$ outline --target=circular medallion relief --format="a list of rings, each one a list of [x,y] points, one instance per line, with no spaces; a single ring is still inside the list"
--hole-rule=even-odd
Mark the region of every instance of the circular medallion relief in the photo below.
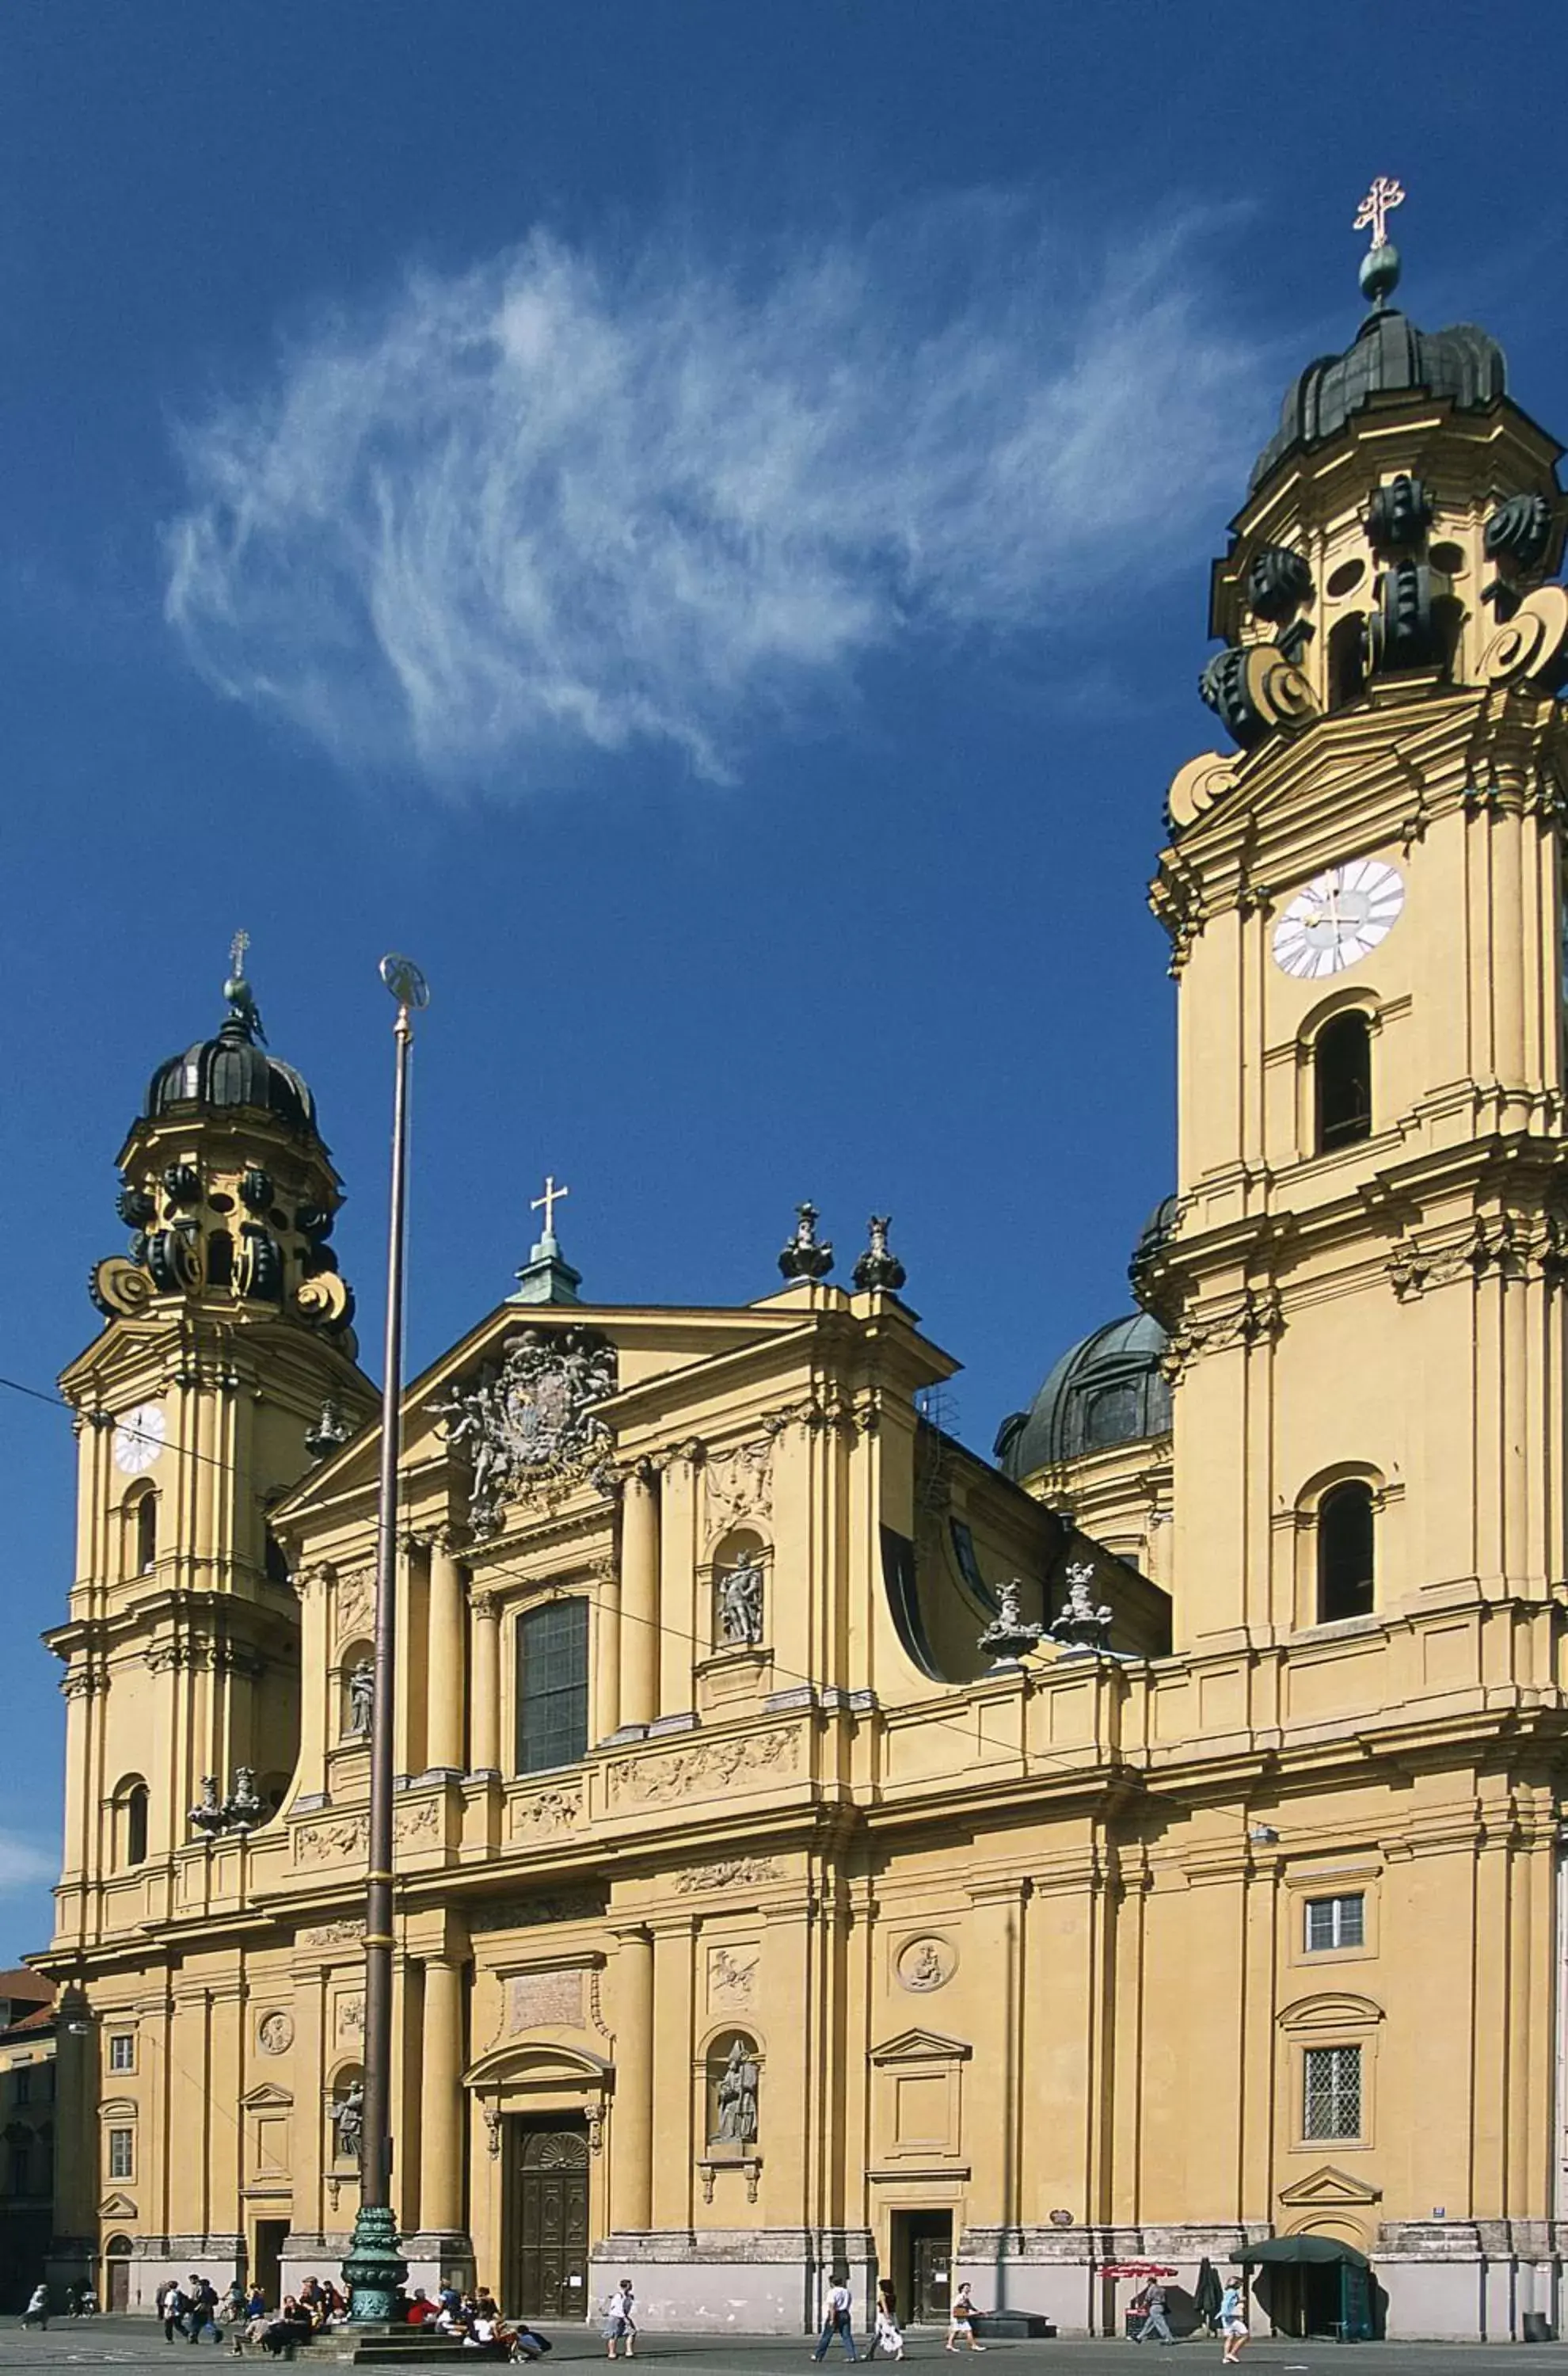
[[[115,1427],[113,1442],[114,1462],[121,1472],[132,1476],[148,1468],[160,1458],[166,1441],[167,1424],[163,1408],[157,1404],[143,1404],[125,1415]]]
[[[909,1942],[898,1954],[896,1966],[897,1978],[902,1987],[914,1992],[930,1992],[942,1987],[952,1978],[956,1963],[956,1953],[945,1941],[932,1937],[922,1937]]]
[[[293,2040],[294,2029],[291,2015],[280,2010],[268,2013],[262,2016],[257,2028],[257,2045],[263,2052],[275,2056],[280,2055],[287,2051]]]

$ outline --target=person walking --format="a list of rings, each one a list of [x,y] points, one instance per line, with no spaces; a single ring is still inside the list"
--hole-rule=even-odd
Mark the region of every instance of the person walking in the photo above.
[[[1131,2339],[1135,2343],[1145,2343],[1152,2337],[1160,2343],[1172,2344],[1176,2341],[1168,2322],[1166,2287],[1157,2276],[1148,2282],[1142,2298],[1144,2323]]]
[[[637,2328],[635,2313],[636,2306],[633,2284],[629,2277],[624,2277],[604,2304],[602,2331],[607,2346],[607,2358],[616,2359],[618,2343],[624,2341],[626,2359],[634,2358]]]
[[[177,2331],[184,2333],[182,2322],[188,2307],[185,2296],[178,2281],[172,2279],[163,2288],[159,2299],[159,2313],[162,2319],[165,2342],[172,2343]]]
[[[189,2308],[185,2331],[188,2343],[196,2345],[203,2334],[210,2331],[215,2343],[221,2341],[216,2315],[219,2306],[218,2294],[208,2279],[193,2274],[189,2280]]]
[[[1221,2364],[1235,2364],[1251,2336],[1245,2319],[1245,2300],[1244,2279],[1239,2272],[1231,2272],[1228,2276],[1219,2309],[1220,2330],[1225,2339]]]
[[[904,2336],[897,2323],[896,2288],[890,2279],[883,2278],[878,2282],[874,2331],[871,2358],[881,2356],[900,2361],[904,2354]]]
[[[847,2276],[837,2276],[830,2287],[824,2308],[824,2322],[813,2357],[818,2363],[824,2359],[830,2342],[837,2335],[849,2360],[852,2362],[858,2359],[852,2327],[852,2294]]]
[[[49,2297],[47,2284],[41,2281],[34,2288],[19,2323],[24,2328],[35,2324],[42,2331],[47,2332],[49,2314]]]
[[[972,2301],[971,2287],[968,2281],[960,2284],[950,2309],[950,2323],[944,2347],[949,2353],[957,2351],[959,2338],[965,2339],[970,2351],[983,2351],[987,2348],[976,2340],[973,2328],[973,2319],[979,2314]]]

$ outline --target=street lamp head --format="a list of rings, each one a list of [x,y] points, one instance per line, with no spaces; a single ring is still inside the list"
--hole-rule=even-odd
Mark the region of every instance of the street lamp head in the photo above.
[[[428,985],[421,970],[411,958],[391,952],[381,960],[379,970],[384,983],[401,1007],[419,1011],[428,1006],[430,994]]]

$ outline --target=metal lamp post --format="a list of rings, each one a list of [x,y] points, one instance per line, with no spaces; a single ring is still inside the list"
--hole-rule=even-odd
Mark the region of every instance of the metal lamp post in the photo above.
[[[397,1518],[401,1429],[401,1374],[407,1179],[408,1085],[413,1012],[428,1005],[429,990],[419,968],[404,956],[390,954],[381,961],[380,976],[398,1004],[376,1568],[365,1950],[365,2064],[360,2199],[350,2251],[342,2267],[353,2323],[389,2321],[407,2273],[391,2204],[391,2098],[393,1900],[393,1783],[396,1663]]]

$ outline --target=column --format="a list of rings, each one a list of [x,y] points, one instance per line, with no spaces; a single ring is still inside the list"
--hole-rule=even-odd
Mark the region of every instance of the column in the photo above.
[[[498,1598],[493,1592],[481,1591],[471,1594],[473,1687],[470,1712],[470,1772],[500,1772],[500,1622]]]
[[[619,1931],[615,1975],[615,2087],[612,2115],[612,2228],[618,2234],[645,2232],[650,2225],[652,2180],[653,1984],[653,1942],[647,1930],[634,1928]]]
[[[657,1477],[634,1473],[625,1478],[623,1496],[621,1545],[622,1597],[621,1726],[647,1726],[657,1714],[659,1598],[659,1506]]]
[[[464,1636],[462,1576],[446,1538],[437,1538],[431,1552],[428,1612],[426,1762],[430,1768],[463,1769],[464,1706]]]
[[[421,2110],[422,2154],[420,2197],[420,2225],[423,2231],[451,2234],[462,2228],[462,2133],[467,2102],[460,2085],[462,2059],[463,1969],[459,1964],[445,1957],[425,1960]]]
[[[595,1626],[593,1672],[593,1726],[590,1747],[611,1739],[621,1723],[621,1661],[622,1656],[621,1586],[618,1574],[600,1578],[595,1598]]]

